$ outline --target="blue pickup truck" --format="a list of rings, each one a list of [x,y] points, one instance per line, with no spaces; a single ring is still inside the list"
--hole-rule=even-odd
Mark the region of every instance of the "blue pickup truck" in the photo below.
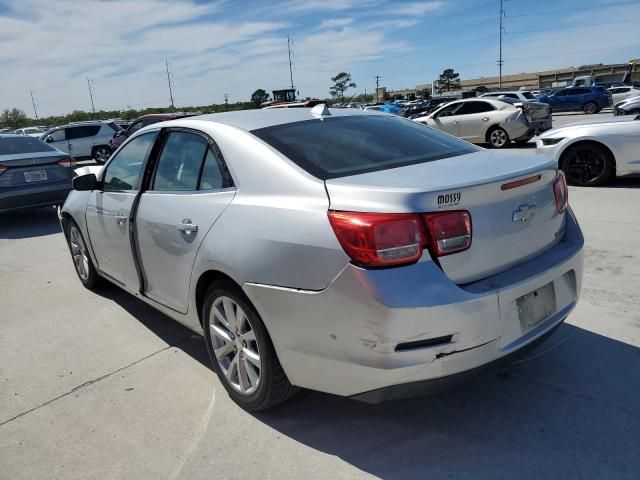
[[[553,111],[582,111],[586,114],[592,114],[597,113],[601,110],[612,105],[612,96],[604,87],[598,86],[581,86],[564,88],[547,95],[543,95],[538,98],[539,101],[549,104]]]

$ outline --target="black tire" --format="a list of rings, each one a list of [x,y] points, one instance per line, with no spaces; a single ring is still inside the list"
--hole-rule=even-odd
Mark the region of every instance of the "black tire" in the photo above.
[[[604,184],[614,175],[615,169],[615,161],[610,151],[603,146],[599,144],[591,142],[586,142],[572,145],[563,153],[560,163],[560,167],[565,173],[569,184],[580,186],[599,186]]]
[[[583,112],[586,114],[597,114],[600,110],[597,104],[594,102],[588,101],[590,102],[586,102],[583,106]]]
[[[112,153],[111,147],[104,145],[100,145],[102,146],[97,146],[93,148],[92,153],[92,158],[99,164],[104,164],[108,160]]]
[[[488,144],[493,148],[499,149],[508,147],[510,145],[511,141],[508,134],[503,128],[497,126],[493,126],[487,133],[486,138]]]
[[[234,283],[225,280],[216,281],[210,285],[205,295],[202,311],[203,327],[206,344],[213,368],[230,397],[242,408],[248,411],[258,411],[265,410],[285,401],[300,390],[291,385],[280,363],[268,333],[259,315],[249,300]],[[210,325],[210,319],[215,301],[222,297],[226,297],[232,300],[242,309],[254,333],[261,364],[259,373],[260,379],[256,388],[252,393],[241,393],[226,376],[215,354]]]
[[[87,245],[79,228],[73,220],[68,220],[65,229],[65,234],[76,272],[80,281],[85,288],[92,290],[100,283],[101,277],[99,276],[90,256]]]

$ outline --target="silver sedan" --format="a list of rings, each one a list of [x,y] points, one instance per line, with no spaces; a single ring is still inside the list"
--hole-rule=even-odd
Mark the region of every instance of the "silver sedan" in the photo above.
[[[60,216],[79,279],[89,289],[106,279],[204,336],[213,367],[231,398],[247,410],[262,410],[285,400],[302,387],[373,402],[424,392],[436,381],[516,354],[546,338],[576,306],[582,279],[582,234],[568,205],[566,184],[553,159],[488,151],[396,116],[320,106],[310,108],[222,113],[155,124],[138,131],[119,148],[100,172],[78,176]]]

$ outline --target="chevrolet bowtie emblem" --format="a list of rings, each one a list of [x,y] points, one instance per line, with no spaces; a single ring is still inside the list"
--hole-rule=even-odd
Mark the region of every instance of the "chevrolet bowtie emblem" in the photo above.
[[[535,204],[525,205],[521,205],[518,209],[513,212],[512,219],[513,222],[525,222],[529,220],[535,213],[536,206]]]

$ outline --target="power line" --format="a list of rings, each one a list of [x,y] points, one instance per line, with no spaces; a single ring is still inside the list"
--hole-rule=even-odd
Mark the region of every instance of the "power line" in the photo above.
[[[545,29],[527,30],[510,32],[504,32],[509,35],[531,33],[546,32],[550,31],[565,30],[595,26],[608,25],[622,23],[637,22],[640,18],[640,16],[636,18],[616,21],[595,23],[589,24],[584,24],[571,26],[567,26],[557,27]]]
[[[548,15],[558,13],[562,13],[591,10],[598,8],[598,9],[615,7],[620,6],[637,5],[637,2],[625,2],[615,3],[601,4],[584,7],[575,7],[570,9],[554,10],[545,10],[543,14]],[[533,13],[527,13],[521,14],[509,15],[508,18],[514,18],[534,16],[540,17],[540,11]]]
[[[168,84],[170,96],[171,108],[175,108],[174,105],[174,100],[172,90],[170,74],[168,61],[166,58],[165,61],[167,77]]]

